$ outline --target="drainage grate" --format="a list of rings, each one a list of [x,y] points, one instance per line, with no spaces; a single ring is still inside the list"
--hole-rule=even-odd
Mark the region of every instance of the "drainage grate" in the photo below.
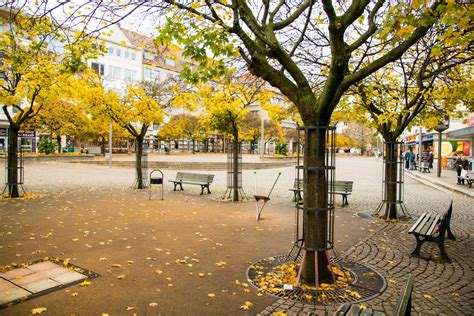
[[[32,262],[4,271],[0,273],[0,308],[4,308],[33,298],[47,294],[78,283],[82,282],[87,279],[91,279],[100,276],[95,273],[72,264],[66,261],[55,258],[46,258]]]
[[[345,259],[331,257],[330,260],[333,266],[339,267],[342,270],[350,272],[352,281],[348,286],[339,288],[334,290],[327,290],[305,289],[297,287],[290,289],[279,288],[277,291],[270,291],[266,288],[260,286],[259,280],[265,275],[272,272],[276,268],[284,264],[287,257],[286,254],[274,257],[266,258],[252,264],[247,271],[247,277],[250,283],[261,291],[272,296],[310,304],[325,305],[331,305],[347,303],[356,303],[365,301],[380,295],[386,288],[386,280],[378,271],[354,261]]]

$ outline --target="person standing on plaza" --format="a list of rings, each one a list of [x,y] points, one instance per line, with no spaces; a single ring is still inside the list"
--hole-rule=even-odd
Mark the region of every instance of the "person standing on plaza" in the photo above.
[[[404,154],[405,164],[405,169],[409,169],[409,153],[411,153],[407,150]]]
[[[429,152],[426,162],[427,161],[429,165],[428,167],[431,169],[433,168],[433,163],[434,157],[432,151]]]
[[[409,170],[415,170],[415,155],[411,150],[408,155],[409,166]]]
[[[464,184],[464,179],[461,178],[461,173],[463,169],[463,161],[461,157],[459,157],[456,153],[453,155],[456,159],[454,165],[456,169],[457,173],[457,184],[459,185]]]

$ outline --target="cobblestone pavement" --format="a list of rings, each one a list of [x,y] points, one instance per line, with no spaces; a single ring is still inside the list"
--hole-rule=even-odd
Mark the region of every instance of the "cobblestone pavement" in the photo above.
[[[419,182],[410,177],[405,177],[405,203],[410,213],[415,217],[426,211],[442,212],[446,210],[451,199],[453,199],[453,218],[451,224],[457,241],[445,240],[446,250],[454,263],[444,263],[440,260],[438,246],[432,243],[424,243],[421,254],[429,259],[410,258],[409,254],[414,250],[416,243],[415,238],[406,233],[413,222],[379,223],[379,228],[369,236],[341,255],[377,269],[387,280],[387,288],[380,296],[362,303],[370,310],[391,314],[409,274],[413,274],[415,281],[413,296],[413,311],[423,314],[472,315],[474,308],[474,286],[473,282],[474,255],[473,224],[474,200],[470,198],[442,188],[437,189]],[[349,199],[350,206],[342,210],[346,211],[367,213],[378,205],[377,193],[381,192],[380,184],[381,170],[377,171],[374,160],[355,158],[339,161],[337,171],[338,179],[355,180],[354,193]],[[267,315],[279,311],[284,311],[289,315],[332,315],[339,306],[317,306],[279,299],[258,314]],[[354,172],[357,166],[365,172]],[[446,178],[451,180],[450,173]]]

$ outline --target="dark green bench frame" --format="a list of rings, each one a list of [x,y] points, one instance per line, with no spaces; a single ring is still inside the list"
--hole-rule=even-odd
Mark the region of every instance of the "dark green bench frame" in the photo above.
[[[203,195],[204,191],[204,188],[206,188],[208,194],[211,194],[210,188],[210,184],[213,182],[214,176],[213,174],[202,174],[196,173],[178,172],[175,180],[170,180],[168,181],[174,183],[174,192],[179,184],[180,190],[184,190],[182,184],[201,185],[201,191],[200,195]]]
[[[343,206],[348,205],[348,201],[347,196],[351,194],[353,189],[353,181],[346,181],[340,180],[334,182],[334,194],[337,194],[342,196],[342,204]],[[302,200],[301,191],[302,193],[303,183],[303,179],[295,179],[293,188],[289,190],[293,192],[294,196],[292,201],[298,202]]]
[[[450,222],[452,214],[452,205],[453,201],[452,200],[447,211],[442,215],[427,212],[423,213],[409,230],[408,233],[415,236],[417,243],[415,250],[412,252],[411,256],[417,257],[421,257],[420,252],[422,244],[426,241],[436,243],[440,249],[441,257],[446,261],[451,263],[451,260],[447,254],[444,245],[445,236],[447,233],[447,239],[456,240],[450,229]]]

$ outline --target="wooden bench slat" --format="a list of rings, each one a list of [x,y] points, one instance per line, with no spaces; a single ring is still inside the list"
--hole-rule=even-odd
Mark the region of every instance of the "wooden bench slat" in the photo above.
[[[427,233],[430,228],[433,224],[436,225],[437,223],[437,221],[438,215],[434,214],[431,214],[430,217],[431,218],[427,221],[419,232],[420,235],[427,235]]]
[[[349,316],[358,316],[362,310],[360,306],[357,304],[352,304],[350,308],[347,312],[346,315]]]
[[[413,233],[414,229],[419,225],[422,220],[423,220],[427,213],[426,212],[424,213],[419,217],[417,221],[410,229],[408,233]]]
[[[439,215],[438,214],[435,218],[435,219],[432,224],[426,232],[425,234],[429,236],[431,236],[433,232],[435,227],[440,224],[441,216]]]
[[[403,289],[400,297],[395,308],[393,315],[398,316],[403,316],[407,314],[412,313],[406,309],[411,308],[411,296],[413,289],[414,282],[412,274],[409,274],[407,282],[404,288]]]
[[[419,233],[429,219],[430,219],[431,215],[429,214],[427,214],[424,218],[422,222],[416,227],[413,233]]]

